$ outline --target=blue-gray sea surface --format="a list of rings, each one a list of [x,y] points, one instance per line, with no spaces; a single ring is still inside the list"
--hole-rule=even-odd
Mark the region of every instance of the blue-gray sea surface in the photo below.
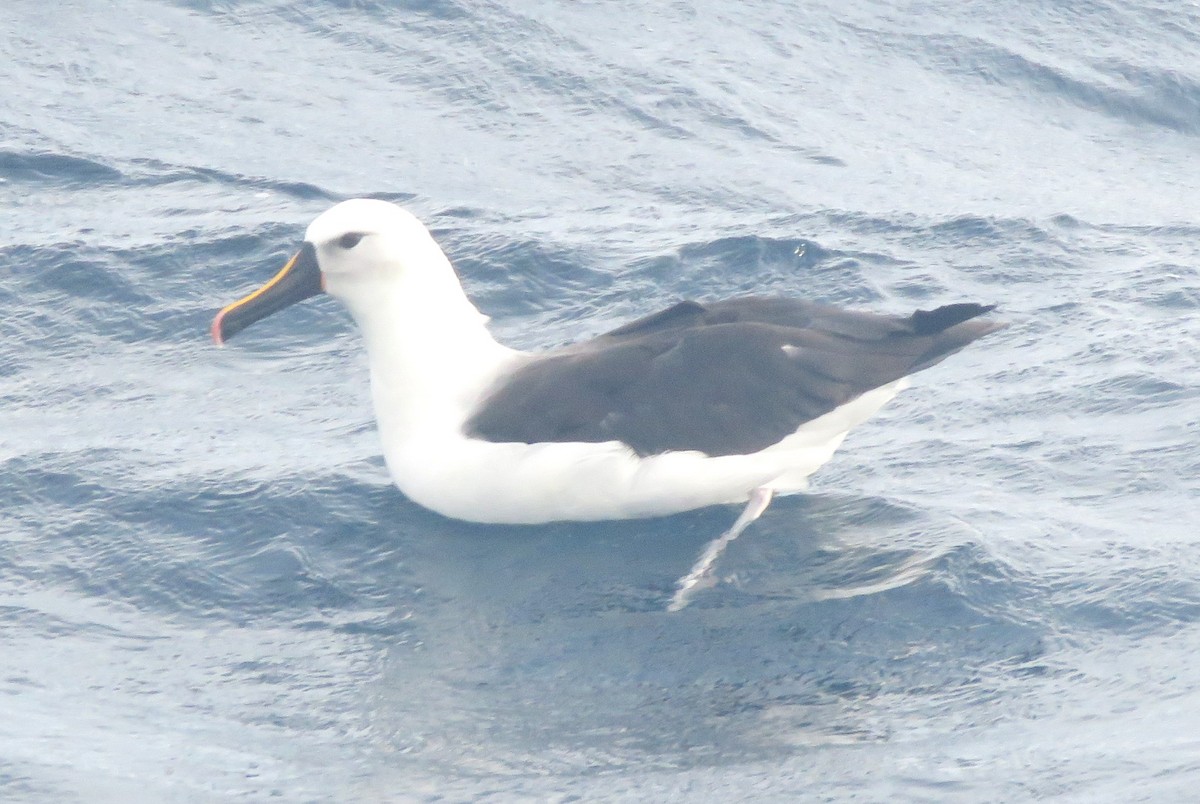
[[[17,802],[658,800],[1186,801],[1200,786],[1200,7],[1172,0],[847,2],[522,2],[302,0],[6,0],[0,24],[0,800]],[[213,311],[268,279],[296,247],[309,220],[339,199],[370,193],[402,202],[429,223],[501,339],[526,349],[563,344],[684,299],[771,292],[896,313],[958,301],[997,303],[1012,326],[915,378],[913,387],[852,435],[806,495],[779,500],[719,561],[720,584],[679,614],[664,611],[675,581],[738,512],[720,507],[657,520],[527,527],[470,526],[423,511],[388,483],[375,432],[363,351],[346,312],[324,297],[271,317],[220,351],[207,338]]]

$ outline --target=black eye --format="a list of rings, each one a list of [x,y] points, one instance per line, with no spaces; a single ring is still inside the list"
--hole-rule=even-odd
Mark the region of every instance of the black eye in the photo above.
[[[362,240],[365,235],[364,233],[355,233],[347,233],[340,237],[338,241],[339,246],[344,249],[352,249]]]

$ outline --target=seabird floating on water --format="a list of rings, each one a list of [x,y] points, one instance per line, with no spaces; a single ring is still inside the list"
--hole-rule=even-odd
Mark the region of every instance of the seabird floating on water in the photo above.
[[[509,349],[494,340],[441,249],[416,217],[387,201],[357,199],[340,203],[313,220],[300,249],[268,284],[218,312],[211,328],[218,345],[257,320],[323,291],[345,302],[367,341],[373,401],[387,465],[395,484],[414,501],[446,516],[483,523],[541,523],[560,520],[600,520],[664,515],[715,504],[745,504],[736,524],[713,543],[680,584],[670,608],[681,608],[695,589],[711,581],[711,568],[720,551],[766,508],[773,495],[803,491],[808,476],[829,459],[852,427],[867,419],[907,384],[907,376],[928,367],[1005,324],[976,318],[993,308],[966,302],[902,317],[844,310],[795,299],[751,297],[702,304],[688,300],[584,342],[536,354]]]

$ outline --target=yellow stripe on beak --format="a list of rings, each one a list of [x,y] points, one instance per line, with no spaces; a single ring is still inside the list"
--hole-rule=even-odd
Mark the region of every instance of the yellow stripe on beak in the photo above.
[[[221,309],[214,318],[211,327],[211,334],[217,346],[223,346],[225,340],[256,321],[305,298],[321,292],[325,285],[317,263],[315,248],[309,243],[305,243],[273,278],[257,290]]]

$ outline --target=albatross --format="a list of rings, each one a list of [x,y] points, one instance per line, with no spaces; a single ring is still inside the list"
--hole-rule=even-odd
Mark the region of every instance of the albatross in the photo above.
[[[323,291],[344,303],[365,337],[373,403],[387,467],[396,486],[414,502],[448,517],[483,523],[527,524],[662,516],[720,503],[745,506],[731,528],[712,541],[678,586],[668,608],[681,609],[697,589],[713,584],[712,568],[721,551],[767,508],[774,495],[803,492],[808,477],[830,459],[851,428],[863,422],[907,385],[909,377],[1006,324],[979,318],[994,307],[960,302],[902,316],[848,310],[792,298],[750,296],[712,302],[684,301],[583,342],[541,352],[518,351],[496,342],[487,328],[488,319],[470,302],[450,262],[421,221],[398,205],[370,198],[340,202],[313,220],[298,251],[267,284],[218,311],[210,331],[218,346],[256,321]]]

